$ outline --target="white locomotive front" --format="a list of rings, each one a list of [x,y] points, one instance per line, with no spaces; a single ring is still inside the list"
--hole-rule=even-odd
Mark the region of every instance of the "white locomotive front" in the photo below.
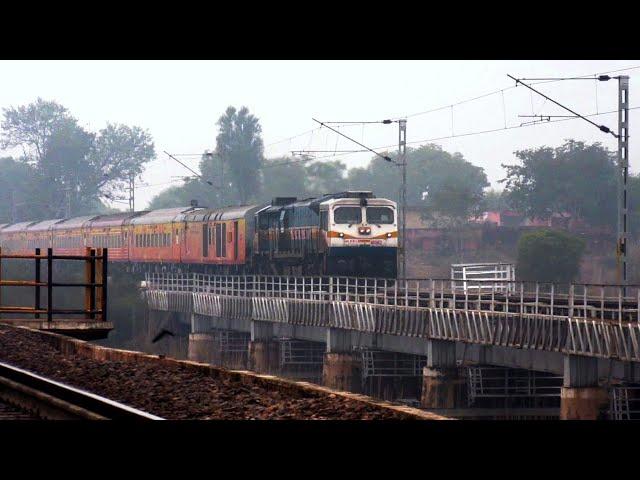
[[[352,272],[364,272],[373,276],[395,276],[396,269],[398,241],[397,204],[391,200],[374,197],[371,192],[346,192],[346,196],[339,198],[332,198],[320,204],[321,229],[324,233],[328,249],[329,270],[341,275],[348,275]]]

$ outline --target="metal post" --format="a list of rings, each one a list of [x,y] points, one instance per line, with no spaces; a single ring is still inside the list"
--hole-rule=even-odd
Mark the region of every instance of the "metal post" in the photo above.
[[[95,319],[95,313],[94,313],[96,305],[96,262],[95,264],[96,249],[92,248],[89,251],[90,260],[89,269],[89,283],[91,283],[91,287],[89,291],[89,312],[90,310],[89,319]]]
[[[618,242],[617,249],[619,263],[621,259],[622,279],[622,284],[626,286],[627,282],[627,239],[628,225],[627,204],[628,200],[627,195],[628,165],[629,165],[628,152],[628,128],[629,120],[628,116],[629,100],[629,76],[618,76],[619,84],[619,100],[618,123],[618,164],[620,169],[618,205]],[[622,295],[627,295],[624,289]]]
[[[36,247],[35,252],[36,257],[35,262],[35,284],[36,282],[35,291],[35,296],[34,307],[36,311],[35,318],[40,318],[40,314],[36,312],[40,309],[40,288],[39,284],[41,280],[41,264],[40,259],[41,249]]]
[[[135,179],[134,175],[130,175],[129,180],[129,210],[132,212],[136,211],[135,210]]]
[[[52,286],[53,268],[53,249],[48,247],[47,252],[47,301],[48,299],[47,308],[47,321],[50,322],[52,321],[53,302],[53,290]]]
[[[399,121],[399,159],[402,170],[402,182],[400,199],[401,207],[401,230],[399,251],[400,255],[399,273],[398,278],[406,278],[406,208],[407,206],[406,197],[406,120],[403,119]]]

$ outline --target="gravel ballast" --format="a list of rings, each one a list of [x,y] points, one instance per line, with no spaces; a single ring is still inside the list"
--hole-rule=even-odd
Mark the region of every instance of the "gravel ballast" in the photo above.
[[[61,382],[95,393],[167,419],[209,419],[230,420],[253,419],[319,419],[342,420],[378,419],[393,420],[419,418],[406,412],[310,388],[281,388],[276,381],[270,386],[267,381],[243,381],[243,375],[216,369],[212,375],[206,368],[190,368],[189,362],[96,360],[75,354],[63,353],[43,337],[44,333],[0,325],[0,360]]]

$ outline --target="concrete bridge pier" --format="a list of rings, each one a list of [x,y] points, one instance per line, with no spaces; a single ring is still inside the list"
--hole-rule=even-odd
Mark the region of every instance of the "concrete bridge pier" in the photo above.
[[[561,390],[561,397],[560,420],[594,420],[602,418],[609,403],[608,390],[598,385],[598,358],[568,355],[564,359],[564,375],[563,386]]]
[[[421,407],[428,409],[442,409],[465,408],[467,393],[466,380],[457,365],[456,358],[456,345],[454,341],[436,340],[429,340],[427,346],[427,364],[423,370],[423,385],[421,399]]]
[[[251,335],[249,345],[248,365],[249,369],[259,373],[275,374],[279,373],[280,357],[280,343],[274,336],[273,324],[270,322],[251,320]]]
[[[191,313],[191,333],[189,334],[188,355],[188,359],[192,361],[208,363],[215,365],[219,365],[219,355],[218,340],[215,332],[211,332],[211,321],[206,317],[201,316]]]
[[[189,336],[188,359],[192,361],[207,363],[214,365],[220,365],[221,360],[220,356],[219,341],[217,334],[213,333],[190,333]]]
[[[322,382],[324,386],[339,390],[357,393],[361,393],[362,389],[362,362],[360,352],[353,352],[351,337],[351,332],[339,329],[329,328],[326,335],[327,350],[324,356],[322,376]]]

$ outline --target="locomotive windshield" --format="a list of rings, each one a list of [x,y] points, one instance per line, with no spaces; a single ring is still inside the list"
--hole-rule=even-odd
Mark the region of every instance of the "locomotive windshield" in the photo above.
[[[394,223],[394,218],[393,209],[386,207],[367,207],[366,214],[367,222],[371,224],[390,224]]]
[[[334,222],[337,224],[352,224],[361,223],[362,219],[362,212],[360,207],[339,207],[334,210]]]

